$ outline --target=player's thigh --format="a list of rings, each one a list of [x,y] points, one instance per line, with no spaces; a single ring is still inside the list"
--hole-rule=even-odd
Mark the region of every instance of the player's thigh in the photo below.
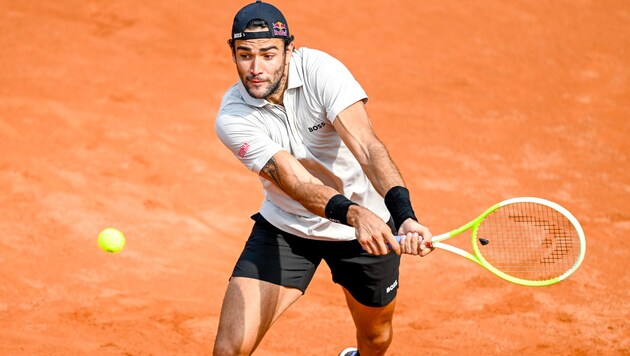
[[[232,348],[253,350],[273,323],[286,310],[302,295],[302,291],[296,288],[286,287],[256,279],[241,277],[233,277],[230,281],[224,298],[217,336],[217,343],[224,347],[227,342]]]

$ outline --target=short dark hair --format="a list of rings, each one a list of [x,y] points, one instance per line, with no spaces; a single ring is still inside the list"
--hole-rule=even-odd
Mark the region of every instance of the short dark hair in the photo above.
[[[261,19],[256,19],[249,21],[245,29],[248,30],[268,30],[269,28],[267,22]],[[283,39],[285,50],[287,49],[290,44],[294,41],[294,36],[290,35],[289,37]],[[230,39],[227,41],[234,54],[235,49],[234,44],[234,39]]]

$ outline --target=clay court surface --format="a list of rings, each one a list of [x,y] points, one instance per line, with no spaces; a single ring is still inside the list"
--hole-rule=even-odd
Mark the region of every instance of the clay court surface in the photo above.
[[[223,92],[237,80],[227,43],[233,15],[247,1],[1,1],[0,9],[0,355],[210,355],[229,274],[252,225],[249,216],[256,212],[263,198],[258,178],[242,166],[216,138],[213,125]],[[442,250],[424,258],[403,257],[392,355],[455,355],[464,353],[494,355],[630,355],[630,247],[630,3],[621,0],[521,1],[278,1],[300,46],[323,49],[345,62],[370,95],[369,113],[378,136],[387,144],[409,186],[418,216],[437,234],[459,226],[500,200],[518,196],[536,196],[559,202],[581,221],[589,244],[582,268],[568,280],[552,287],[528,288],[506,283],[471,262]],[[307,292],[276,324],[257,350],[259,355],[332,355],[354,343],[354,330],[339,287],[331,283],[328,267],[322,265]],[[100,229],[114,225],[127,235],[127,246],[120,254],[107,254],[96,246]]]

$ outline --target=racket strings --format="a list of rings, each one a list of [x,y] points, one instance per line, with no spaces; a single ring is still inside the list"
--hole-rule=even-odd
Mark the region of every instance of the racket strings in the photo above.
[[[531,202],[520,202],[503,206],[486,216],[477,228],[476,237],[477,248],[481,257],[494,267],[507,274],[520,279],[535,281],[551,279],[560,276],[572,268],[579,258],[580,250],[580,241],[577,231],[571,222],[561,213],[545,205]],[[480,239],[487,240],[481,244]]]

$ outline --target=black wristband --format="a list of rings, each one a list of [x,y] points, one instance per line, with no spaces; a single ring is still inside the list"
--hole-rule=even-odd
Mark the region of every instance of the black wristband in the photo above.
[[[417,221],[417,219],[411,205],[409,192],[407,188],[400,186],[395,186],[388,191],[385,196],[385,204],[392,216],[396,230],[398,230],[404,221],[409,218]]]
[[[349,225],[347,221],[347,213],[350,206],[358,204],[350,200],[343,195],[337,194],[330,199],[327,204],[325,208],[325,213],[327,218],[332,221],[338,223]]]

